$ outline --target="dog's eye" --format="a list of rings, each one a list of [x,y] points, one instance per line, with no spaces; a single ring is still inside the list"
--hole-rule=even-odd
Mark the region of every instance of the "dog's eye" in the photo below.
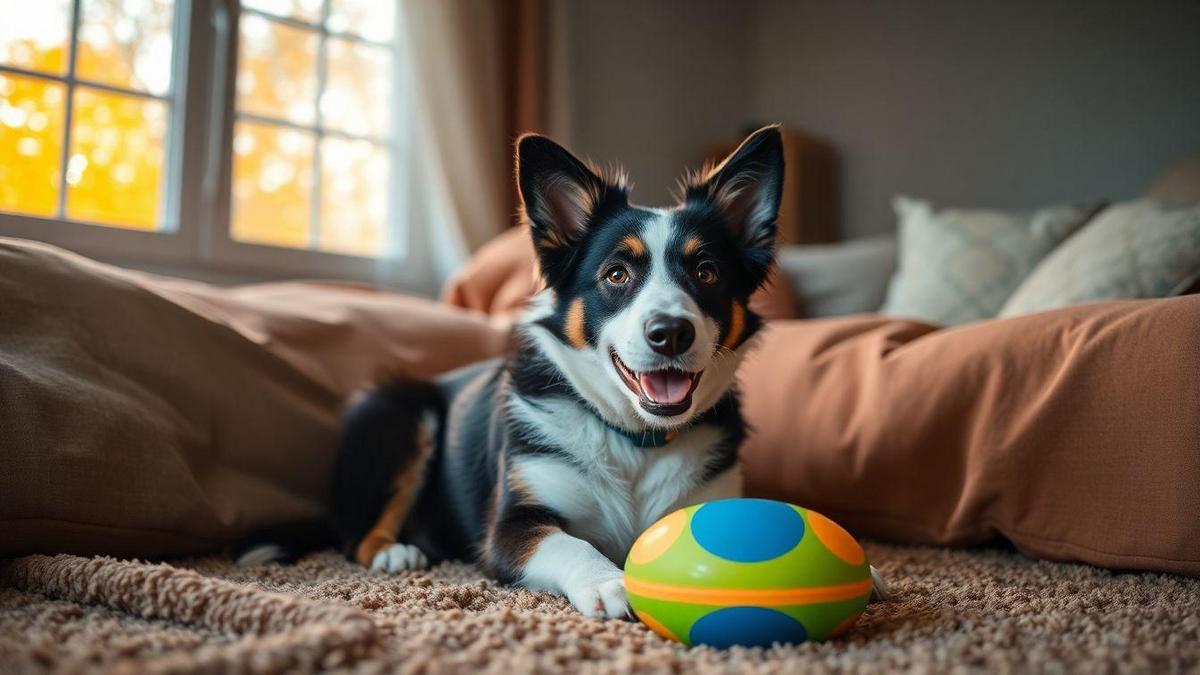
[[[716,283],[719,278],[715,264],[708,262],[701,262],[695,269],[694,274],[697,281],[702,284],[708,285]]]
[[[629,279],[629,273],[623,266],[615,265],[607,270],[605,277],[606,281],[615,285],[624,285]]]

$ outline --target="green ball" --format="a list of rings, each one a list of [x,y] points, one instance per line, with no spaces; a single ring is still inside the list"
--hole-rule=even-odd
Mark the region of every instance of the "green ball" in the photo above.
[[[691,506],[669,514],[647,529],[632,546],[624,567],[628,600],[640,620],[661,635],[688,645],[704,644],[724,648],[736,645],[765,646],[825,639],[850,629],[864,609],[871,591],[870,568],[861,545],[843,528],[819,513],[781,502],[761,499],[729,499]]]

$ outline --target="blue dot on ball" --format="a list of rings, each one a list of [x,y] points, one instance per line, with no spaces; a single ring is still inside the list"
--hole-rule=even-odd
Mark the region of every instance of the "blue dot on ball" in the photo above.
[[[784,503],[761,499],[731,499],[712,502],[704,505],[692,516],[691,529],[696,541],[708,552],[725,559],[742,563],[767,561],[786,553],[799,544],[805,533],[804,520],[797,510]]]
[[[697,619],[688,634],[692,644],[703,644],[723,649],[738,645],[750,647],[768,647],[774,643],[793,644],[803,642],[807,639],[807,631],[799,621],[779,611],[762,607],[737,606],[718,609]]]

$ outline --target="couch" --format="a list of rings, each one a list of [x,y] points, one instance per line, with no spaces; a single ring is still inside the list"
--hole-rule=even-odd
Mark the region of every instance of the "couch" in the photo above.
[[[770,325],[739,376],[752,433],[743,453],[748,492],[812,505],[861,534],[893,541],[962,545],[1004,538],[1032,555],[1108,566],[1200,575],[1200,492],[1200,385],[1200,296],[1106,302],[949,328],[874,313],[895,263],[895,241],[879,238],[840,245],[785,249],[773,282],[751,300]],[[525,233],[514,229],[487,246],[446,288],[442,303],[345,284],[281,283],[226,289],[113,268],[34,242],[0,239],[0,430],[0,495],[0,553],[63,552],[157,557],[217,550],[257,526],[320,514],[339,410],[353,393],[394,374],[424,377],[507,351],[511,321],[535,286],[533,255]],[[1164,199],[1198,199],[1186,164],[1150,189]]]

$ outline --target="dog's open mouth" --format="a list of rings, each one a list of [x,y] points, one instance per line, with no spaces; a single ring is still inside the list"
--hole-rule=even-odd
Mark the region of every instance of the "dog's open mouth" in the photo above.
[[[611,356],[613,364],[625,385],[637,396],[643,409],[652,414],[665,417],[675,416],[686,412],[691,406],[693,393],[697,386],[703,371],[693,373],[675,369],[666,369],[637,373],[625,365],[613,350]]]

